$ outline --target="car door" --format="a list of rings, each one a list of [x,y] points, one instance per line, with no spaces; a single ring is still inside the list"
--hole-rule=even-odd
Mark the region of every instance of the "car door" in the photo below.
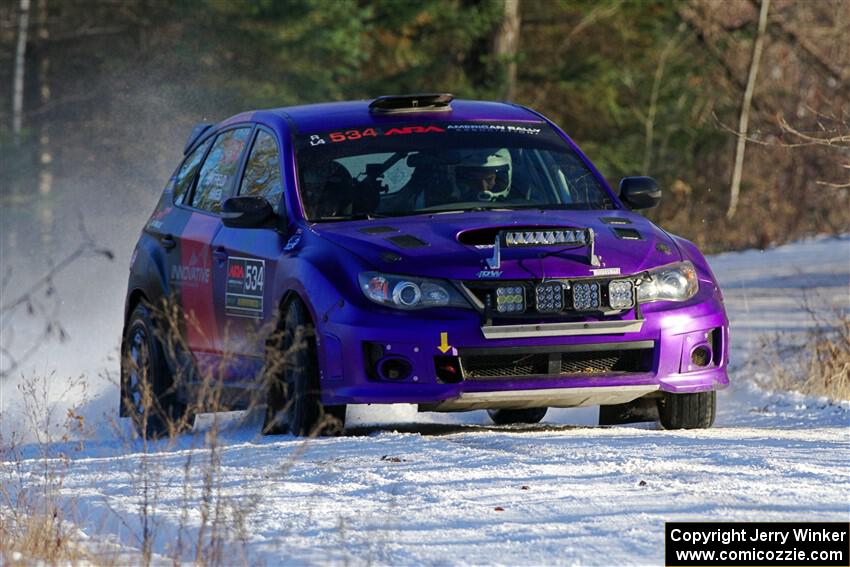
[[[163,334],[168,349],[184,354],[177,348],[182,342],[179,337],[186,338],[186,329],[182,315],[176,318],[171,316],[175,307],[180,308],[183,304],[183,295],[191,296],[194,287],[202,284],[205,274],[197,261],[191,262],[186,260],[186,253],[181,245],[182,237],[191,223],[193,211],[184,204],[191,194],[199,171],[213,141],[211,136],[188,154],[169,182],[171,187],[165,191],[159,204],[144,229],[144,234],[161,250],[152,257],[160,259],[162,297],[152,291],[156,286],[149,286],[150,297],[161,321],[167,322]],[[184,365],[186,361],[181,359],[180,364]]]
[[[280,255],[287,241],[279,228],[283,223],[278,222],[273,226],[258,228],[239,228],[223,226],[215,237],[214,250],[217,260],[215,277],[217,294],[215,299],[219,328],[219,336],[227,355],[223,363],[227,370],[226,380],[233,382],[251,382],[262,366],[266,338],[276,315],[277,299],[271,295]],[[262,196],[268,200],[279,216],[284,214],[282,201],[283,189],[280,147],[273,131],[259,126],[255,132],[236,194]]]
[[[215,138],[200,169],[192,192],[183,199],[182,207],[188,216],[180,234],[176,235],[178,254],[174,254],[175,262],[169,271],[173,287],[179,291],[180,304],[183,320],[183,333],[187,346],[194,356],[201,376],[217,377],[223,350],[214,306],[215,288],[214,268],[221,258],[216,258],[213,251],[213,241],[222,226],[220,216],[222,200],[231,193],[246,145],[252,130],[252,126],[241,126],[222,131]]]

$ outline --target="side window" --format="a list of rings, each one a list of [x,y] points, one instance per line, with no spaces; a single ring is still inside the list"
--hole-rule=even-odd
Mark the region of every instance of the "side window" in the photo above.
[[[252,148],[246,166],[240,189],[239,195],[252,195],[265,197],[276,210],[280,201],[283,189],[280,174],[280,156],[274,136],[260,129]]]
[[[211,138],[203,143],[186,158],[176,175],[173,191],[173,199],[175,204],[182,204],[187,191],[190,187],[200,166],[203,157],[207,149],[212,142]]]
[[[201,169],[196,189],[192,198],[192,207],[217,213],[220,211],[222,197],[236,174],[242,152],[251,131],[251,128],[240,128],[227,131],[217,137]]]

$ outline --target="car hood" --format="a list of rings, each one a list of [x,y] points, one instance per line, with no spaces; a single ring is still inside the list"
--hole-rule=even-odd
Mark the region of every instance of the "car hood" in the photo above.
[[[640,215],[626,211],[493,211],[448,213],[356,221],[314,224],[312,228],[320,236],[359,256],[380,272],[466,280],[482,279],[538,279],[552,277],[587,277],[596,275],[631,274],[681,259],[678,249],[667,234]],[[485,260],[494,256],[494,234],[500,230],[516,230],[553,229],[558,227],[577,229],[593,228],[595,235],[595,252],[601,259],[601,266],[590,265],[586,246],[556,246],[500,247],[501,263],[497,269],[491,271]]]

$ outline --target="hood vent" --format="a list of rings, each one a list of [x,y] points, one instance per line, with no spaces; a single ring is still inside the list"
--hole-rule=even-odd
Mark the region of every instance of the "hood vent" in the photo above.
[[[615,217],[601,217],[600,219],[603,223],[611,225],[628,225],[633,223],[627,218]]]
[[[400,235],[392,237],[386,239],[400,248],[405,249],[424,247],[429,246],[428,243],[412,235]]]
[[[617,238],[625,240],[643,240],[642,236],[637,230],[630,228],[612,228],[613,231],[617,237]]]
[[[373,235],[386,233],[393,232],[399,232],[399,230],[393,227],[387,226],[373,226],[360,229],[359,232],[366,234]]]

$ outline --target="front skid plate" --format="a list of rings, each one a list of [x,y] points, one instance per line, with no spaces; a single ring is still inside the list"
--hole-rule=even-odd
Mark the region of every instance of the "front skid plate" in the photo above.
[[[422,411],[462,411],[482,409],[503,408],[519,409],[537,407],[573,407],[620,404],[629,402],[659,389],[660,385],[631,385],[625,386],[574,388],[559,388],[509,391],[465,392],[458,397],[435,404],[421,404],[418,408]]]

